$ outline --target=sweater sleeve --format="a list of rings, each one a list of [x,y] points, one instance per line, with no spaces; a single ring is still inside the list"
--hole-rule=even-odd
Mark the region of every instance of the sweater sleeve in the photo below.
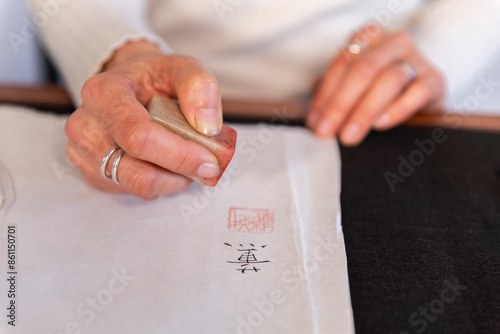
[[[447,92],[449,101],[457,99],[472,82],[477,81],[480,74],[498,64],[500,52],[500,1],[496,0],[431,0],[422,10],[419,14],[411,29],[417,45],[424,55],[442,71],[447,82]]]
[[[147,40],[158,45],[163,52],[168,53],[172,52],[168,45],[152,31],[147,21],[146,9],[147,1],[141,0],[54,0],[48,1],[28,0],[34,18],[45,15],[50,18],[38,26],[42,41],[61,73],[75,105],[81,105],[80,91],[85,81],[92,75],[97,73],[112,55],[114,51],[130,41],[139,40]]]

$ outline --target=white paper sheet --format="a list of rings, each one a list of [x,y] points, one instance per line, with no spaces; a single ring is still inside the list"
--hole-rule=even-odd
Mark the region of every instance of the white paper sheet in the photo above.
[[[350,333],[354,332],[343,237],[340,221],[340,165],[338,149],[334,142],[316,139],[305,129],[257,125],[235,126],[238,132],[238,149],[233,161],[216,188],[193,184],[187,191],[148,202],[126,195],[111,195],[95,189],[85,183],[76,169],[67,162],[65,154],[64,118],[11,107],[0,107],[0,177],[2,189],[0,218],[5,218],[0,229],[0,262],[4,277],[0,284],[1,333],[90,333],[94,334],[181,333]],[[8,268],[8,226],[15,226],[15,270]],[[15,328],[8,325],[9,303],[14,299],[16,310]],[[7,280],[11,271],[15,272],[15,299],[6,296],[11,284]]]

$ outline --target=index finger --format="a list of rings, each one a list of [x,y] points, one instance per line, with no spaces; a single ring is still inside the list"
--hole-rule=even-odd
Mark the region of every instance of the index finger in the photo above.
[[[316,132],[322,136],[330,136],[335,135],[344,124],[348,116],[353,110],[360,98],[364,95],[380,72],[396,61],[401,60],[411,51],[412,44],[409,35],[402,33],[398,33],[383,41],[374,48],[367,51],[358,58],[347,70],[343,79],[343,83],[326,104],[323,109],[322,118],[318,123],[323,123],[316,127]]]

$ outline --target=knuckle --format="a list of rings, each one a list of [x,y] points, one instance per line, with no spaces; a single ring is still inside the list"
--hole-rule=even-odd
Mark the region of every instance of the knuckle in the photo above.
[[[358,110],[349,118],[355,122],[359,124],[364,124],[370,121],[370,120],[376,113],[376,108],[372,108],[365,106],[358,108]]]
[[[325,111],[323,115],[333,121],[334,123],[339,124],[344,120],[345,116],[349,109],[348,104],[345,102],[336,100],[331,102]]]
[[[343,112],[344,112],[349,109],[349,104],[347,100],[346,100],[344,96],[336,96],[329,101],[325,109],[325,115],[332,117],[339,116],[337,115]]]
[[[386,84],[385,84],[388,88],[389,89],[398,90],[402,88],[403,86],[407,85],[409,81],[408,77],[401,67],[397,66],[398,67],[393,68],[393,70],[389,72],[385,78]]]
[[[74,112],[68,119],[65,125],[65,132],[68,138],[73,141],[77,148],[80,152],[86,155],[91,154],[93,145],[91,141],[89,136],[85,134],[85,128],[83,127],[78,115]]]
[[[421,99],[426,101],[430,99],[432,95],[432,90],[426,82],[422,80],[418,80],[420,81],[415,82],[416,88],[418,90],[421,97]]]
[[[66,148],[66,155],[71,164],[78,168],[80,167],[82,163],[82,159],[75,151],[71,146],[67,145]]]
[[[118,110],[109,111],[106,115],[104,115],[100,118],[99,123],[101,127],[105,133],[112,134],[119,132],[123,127],[123,125],[116,119],[119,119],[118,115],[122,114],[122,110],[118,108]]]
[[[352,62],[352,55],[347,49],[343,50],[339,57],[333,61],[332,61],[327,70],[327,74],[331,73],[335,73],[338,70],[340,70],[348,67]]]
[[[97,154],[96,149],[100,143],[104,142],[104,137],[103,132],[99,130],[94,128],[86,128],[81,131],[81,135],[80,139],[78,143],[78,148],[86,155],[92,155]]]
[[[178,172],[182,174],[184,174],[182,172],[186,170],[187,165],[188,161],[188,150],[186,149],[180,149],[172,156],[176,158],[172,160],[173,164],[172,169],[173,172]]]
[[[357,62],[353,65],[353,71],[358,75],[364,78],[368,78],[373,77],[376,73],[376,65],[373,59],[369,57],[365,57]]]
[[[411,45],[413,42],[412,36],[407,32],[405,31],[400,31],[396,33],[395,32],[394,38],[404,45]]]
[[[69,139],[74,139],[75,134],[78,132],[79,127],[78,110],[71,115],[69,117],[66,122],[64,129],[64,131],[66,135]]]
[[[103,76],[98,74],[93,76],[86,80],[81,90],[81,95],[82,101],[85,101],[93,99],[98,93],[102,91],[100,88],[102,88],[102,81],[103,81],[102,77]]]
[[[146,200],[151,200],[157,197],[155,193],[156,179],[152,173],[138,171],[130,175],[129,188],[131,193],[136,196]]]
[[[83,135],[87,137],[92,143],[93,146],[97,146],[100,143],[105,141],[105,134],[103,130],[99,128],[95,127],[92,127],[85,129],[82,131]]]
[[[198,88],[202,88],[206,89],[213,90],[217,89],[218,85],[216,80],[213,75],[206,71],[201,69],[193,72],[187,76],[184,83],[189,87]]]
[[[204,69],[204,66],[202,62],[198,59],[192,56],[186,55],[176,55],[172,56],[169,56],[169,61],[174,64],[175,64],[174,68],[176,68],[178,72],[182,73],[186,71],[188,71],[192,69]]]
[[[87,156],[87,155],[91,155],[93,151],[93,145],[91,141],[86,136],[82,136],[78,142],[77,143],[77,147],[80,152],[84,155]]]
[[[120,143],[122,148],[129,154],[135,157],[139,158],[143,156],[147,150],[151,139],[149,130],[145,126],[141,125],[133,125],[123,129],[124,131],[124,138]]]
[[[74,145],[75,149],[83,155],[95,155],[99,153],[98,148],[101,143],[105,142],[105,132],[99,127],[94,127],[90,125],[92,123],[86,122],[78,110],[70,116],[66,122],[64,130],[66,135]]]

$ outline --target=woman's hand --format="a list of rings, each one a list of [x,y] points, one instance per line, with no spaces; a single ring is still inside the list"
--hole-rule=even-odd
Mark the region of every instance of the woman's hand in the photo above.
[[[444,82],[439,72],[428,63],[416,48],[409,34],[402,32],[391,34],[385,32],[380,26],[368,25],[351,38],[353,50],[343,50],[331,64],[319,84],[314,96],[307,118],[307,125],[319,136],[328,138],[338,135],[342,143],[349,146],[358,144],[364,139],[371,129],[386,130],[399,124],[424,107],[438,106],[443,102]]]
[[[210,178],[219,175],[219,168],[216,157],[204,147],[175,135],[152,121],[145,107],[154,95],[158,94],[178,99],[185,116],[192,126],[200,132],[207,135],[214,135],[221,131],[222,123],[222,111],[220,93],[216,79],[199,61],[191,57],[162,54],[156,46],[144,41],[129,43],[115,53],[102,72],[88,79],[82,90],[82,104],[68,119],[65,130],[68,137],[67,154],[71,162],[78,168],[85,179],[94,186],[106,191],[116,193],[130,193],[145,199],[153,199],[163,194],[168,194],[186,189],[193,182],[182,175]],[[117,176],[119,185],[101,175],[100,168],[104,156],[114,145],[119,145],[125,152],[119,165]],[[109,174],[116,152],[108,165]]]

